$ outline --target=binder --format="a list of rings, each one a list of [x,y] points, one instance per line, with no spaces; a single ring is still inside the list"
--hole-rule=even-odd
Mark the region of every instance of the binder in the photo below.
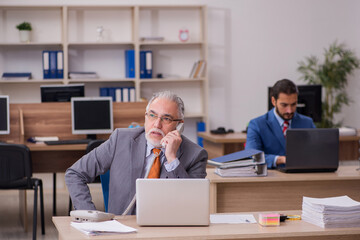
[[[123,89],[121,88],[116,88],[115,93],[116,99],[115,97],[116,100],[114,101],[118,102],[122,102],[123,97],[122,94]]]
[[[43,66],[43,77],[44,79],[48,79],[50,78],[50,74],[49,57],[49,51],[44,51],[42,52]]]
[[[99,89],[100,91],[99,95],[102,97],[103,96],[109,96],[108,92],[108,88],[106,87],[102,87]]]
[[[205,122],[200,121],[198,122],[197,123],[197,132],[205,132],[206,128],[205,126]],[[197,139],[198,145],[202,147],[203,147],[203,138],[198,136]]]
[[[146,78],[146,52],[144,51],[140,51],[140,78]]]
[[[140,51],[140,78],[152,78],[153,67],[152,66],[152,51],[148,50],[142,50],[144,51]]]
[[[126,87],[122,89],[123,91],[122,90],[123,96],[122,101],[125,102],[129,102],[129,88]]]
[[[116,95],[115,91],[116,93],[116,88],[114,87],[109,87],[108,90],[108,96],[112,97],[113,102],[117,101],[116,100]]]
[[[57,51],[49,51],[49,65],[50,77],[51,79],[55,79],[57,76]]]
[[[133,50],[126,50],[125,53],[125,68],[126,78],[135,78],[135,51]]]
[[[146,51],[146,57],[145,57],[146,59],[145,64],[146,62],[145,69],[146,67],[145,72],[145,78],[152,78],[153,67],[151,66],[153,66],[152,61],[152,51]]]
[[[133,87],[129,88],[129,101],[132,102],[136,102],[136,94],[135,89],[136,88]]]
[[[247,149],[245,150],[244,150],[229,154],[216,158],[208,160],[208,164],[211,165],[221,168],[225,168],[240,167],[252,165],[263,164],[265,164],[265,159],[264,152],[259,150],[251,149]]]
[[[56,78],[61,79],[63,79],[64,78],[63,73],[63,51],[57,51],[57,71]]]

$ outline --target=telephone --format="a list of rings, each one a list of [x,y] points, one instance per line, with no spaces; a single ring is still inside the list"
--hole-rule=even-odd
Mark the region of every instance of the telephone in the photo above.
[[[180,122],[182,123],[180,123],[177,125],[176,130],[179,131],[180,135],[183,133],[184,127],[184,123]],[[162,147],[165,148],[166,148],[166,144],[164,143],[162,143]]]
[[[97,222],[110,220],[114,218],[115,216],[114,214],[100,211],[94,210],[74,210],[70,212],[71,220],[75,222]]]
[[[180,122],[176,128],[176,130],[178,130],[181,136],[182,132],[183,134],[184,127],[184,123],[181,122],[181,124]]]

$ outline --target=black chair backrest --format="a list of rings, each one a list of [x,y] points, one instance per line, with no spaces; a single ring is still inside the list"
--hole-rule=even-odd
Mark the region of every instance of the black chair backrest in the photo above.
[[[32,176],[32,165],[30,151],[28,147],[20,144],[16,144],[0,143],[0,182],[5,183],[23,179],[26,178],[30,179]]]
[[[106,141],[104,140],[102,140],[98,139],[100,140],[96,139],[98,140],[93,140],[89,142],[86,149],[86,153],[88,153],[94,149],[95,148],[99,146],[104,142]]]

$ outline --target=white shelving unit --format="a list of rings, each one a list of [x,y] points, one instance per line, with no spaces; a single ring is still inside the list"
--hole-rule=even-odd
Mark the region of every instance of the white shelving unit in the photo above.
[[[208,77],[206,69],[201,77],[194,79],[188,77],[194,63],[199,60],[207,60],[207,11],[206,6],[193,5],[189,6],[154,6],[132,5],[127,6],[0,6],[0,63],[0,75],[4,72],[32,72],[32,79],[28,81],[18,81],[0,80],[0,94],[10,95],[11,102],[40,102],[40,96],[39,85],[44,84],[52,84],[85,83],[86,96],[98,96],[100,87],[134,86],[136,90],[136,98],[139,102],[143,98],[149,99],[154,92],[167,89],[177,92],[183,99],[186,107],[185,117],[207,122]],[[42,54],[43,50],[64,50],[64,79],[43,79],[42,62]],[[153,79],[140,79],[140,61],[139,56],[141,50],[151,50],[153,54]],[[26,20],[31,23],[33,27],[31,43],[19,43],[18,29],[14,26]],[[135,49],[135,78],[125,78],[125,58],[124,54],[127,49]],[[69,71],[96,71],[100,79],[67,79]],[[179,37],[179,31],[184,28],[188,29],[190,37],[187,42],[180,42]],[[164,41],[142,41],[141,37],[154,37],[156,36],[164,37]],[[26,86],[28,93],[22,94],[18,89],[20,84]],[[97,29],[103,27],[103,37],[99,39]],[[162,74],[165,78],[157,78],[158,74]]]

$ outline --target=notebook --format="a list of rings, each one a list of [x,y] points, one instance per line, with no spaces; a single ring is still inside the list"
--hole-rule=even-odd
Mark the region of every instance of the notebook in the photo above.
[[[288,129],[286,135],[286,166],[283,168],[279,168],[280,171],[287,172],[332,172],[337,170],[339,163],[339,129],[313,128],[311,129]]]
[[[189,226],[193,225],[198,226],[208,226],[210,221],[209,204],[209,191],[210,183],[208,179],[136,179],[136,210],[137,224],[143,226]]]

